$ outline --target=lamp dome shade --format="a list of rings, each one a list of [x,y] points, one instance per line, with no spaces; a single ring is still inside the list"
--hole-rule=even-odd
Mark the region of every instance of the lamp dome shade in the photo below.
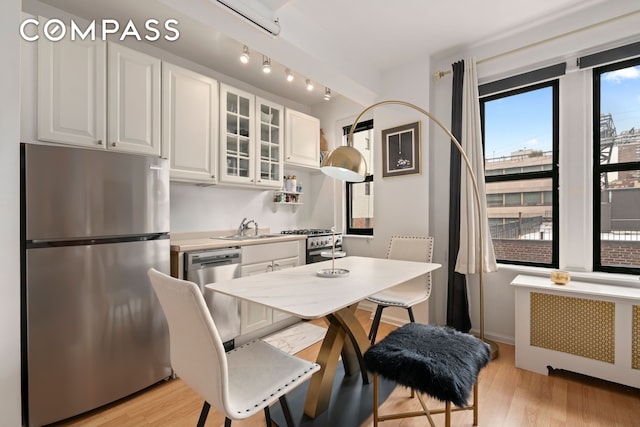
[[[340,146],[332,151],[324,160],[321,167],[321,171],[325,174],[336,179],[351,182],[362,182],[365,178],[367,169],[365,160],[361,153],[356,149],[350,146]]]

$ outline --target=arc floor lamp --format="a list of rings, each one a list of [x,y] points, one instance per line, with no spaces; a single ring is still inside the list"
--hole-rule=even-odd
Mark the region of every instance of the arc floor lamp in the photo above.
[[[498,348],[496,343],[485,338],[484,331],[484,295],[483,270],[484,250],[481,201],[476,176],[473,171],[470,161],[459,141],[446,126],[429,112],[418,106],[408,102],[396,100],[388,100],[373,104],[363,110],[354,121],[347,138],[347,145],[336,147],[324,160],[321,167],[323,173],[336,179],[352,182],[362,182],[366,175],[366,162],[361,154],[352,144],[353,134],[357,124],[366,113],[381,106],[390,105],[399,105],[411,108],[425,115],[446,133],[459,152],[464,162],[468,174],[471,179],[476,207],[478,224],[478,258],[480,262],[480,267],[478,271],[479,285],[479,291],[480,331],[479,338],[490,345],[492,360],[498,356]]]

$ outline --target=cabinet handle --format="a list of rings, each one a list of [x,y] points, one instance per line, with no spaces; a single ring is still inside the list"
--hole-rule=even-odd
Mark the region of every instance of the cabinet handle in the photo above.
[[[103,143],[103,141],[102,140],[98,140],[97,143],[98,145],[102,145]]]
[[[278,263],[273,263],[273,270],[274,270],[280,267]]]
[[[211,175],[211,177],[215,179],[216,177],[216,175]]]
[[[111,146],[112,144],[112,147],[116,147],[117,146],[116,142],[112,142]]]
[[[267,267],[267,272],[272,271],[273,271],[273,267],[274,266],[270,265]]]

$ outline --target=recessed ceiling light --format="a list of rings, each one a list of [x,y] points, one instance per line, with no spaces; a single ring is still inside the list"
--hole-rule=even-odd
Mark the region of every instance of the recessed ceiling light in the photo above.
[[[247,64],[248,63],[250,58],[248,46],[247,48],[246,44],[243,48],[243,51],[241,55],[240,56],[240,60],[243,64]]]

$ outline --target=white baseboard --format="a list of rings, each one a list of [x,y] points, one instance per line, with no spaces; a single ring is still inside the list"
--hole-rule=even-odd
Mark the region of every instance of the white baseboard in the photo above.
[[[510,345],[515,345],[515,338],[512,336],[508,336],[497,334],[495,334],[485,331],[485,337],[490,340]],[[401,326],[409,322],[408,316],[405,318],[394,316],[385,315],[386,310],[385,310],[381,319],[384,322],[397,326]],[[360,302],[358,308],[372,312],[370,318],[373,319],[376,308],[376,304],[366,301]],[[479,335],[479,330],[473,329],[470,332],[475,335]]]

